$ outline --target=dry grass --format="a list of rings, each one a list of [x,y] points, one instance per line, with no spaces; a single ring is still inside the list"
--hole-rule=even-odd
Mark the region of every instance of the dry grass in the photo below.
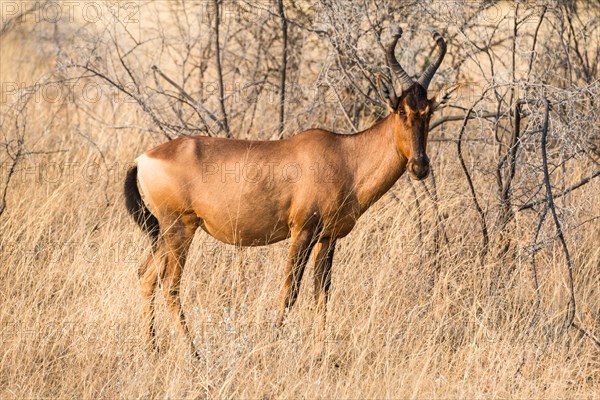
[[[416,238],[414,202],[404,178],[393,190],[399,201],[388,194],[363,218],[354,232],[340,243],[336,259],[329,319],[326,362],[315,362],[314,353],[311,275],[306,276],[299,302],[287,320],[283,336],[277,339],[271,330],[286,252],[286,244],[240,251],[199,234],[194,242],[185,276],[182,295],[203,359],[197,363],[169,333],[170,317],[160,301],[158,319],[163,351],[158,357],[146,350],[142,336],[141,307],[136,271],[138,261],[147,253],[146,243],[125,212],[120,201],[120,181],[108,185],[109,206],[102,205],[103,189],[76,176],[74,182],[34,185],[26,179],[11,190],[10,207],[2,224],[3,251],[0,384],[2,398],[229,397],[449,397],[594,398],[598,393],[600,370],[597,347],[572,332],[548,344],[541,332],[527,332],[535,298],[531,285],[528,257],[519,254],[506,265],[479,262],[458,235],[476,223],[476,216],[465,213],[457,182],[440,175],[440,207],[455,219],[447,222],[458,231],[448,233],[454,243],[442,251],[437,275],[431,258]],[[598,266],[597,225],[590,224],[572,244],[581,313],[598,310]],[[545,318],[560,320],[559,315],[567,300],[563,259],[558,246],[551,246],[538,261],[545,301],[556,306]],[[427,224],[431,223],[433,212],[429,204],[423,214]],[[92,156],[81,151],[71,155],[79,160]],[[520,248],[529,244],[526,236],[515,241]],[[525,220],[519,230],[529,232]],[[588,327],[598,329],[593,320]]]
[[[137,265],[149,252],[149,244],[123,208],[121,187],[127,163],[144,150],[163,140],[132,129],[108,130],[72,107],[40,101],[30,104],[26,134],[32,150],[52,152],[30,155],[22,162],[9,187],[6,212],[1,216],[0,325],[0,398],[408,398],[600,398],[600,353],[598,347],[572,329],[559,335],[568,299],[564,256],[558,241],[549,241],[537,255],[542,305],[538,311],[531,276],[531,245],[536,219],[526,212],[518,214],[510,230],[514,251],[503,258],[478,259],[479,228],[452,142],[433,142],[429,151],[436,174],[439,209],[448,238],[436,257],[432,252],[437,210],[423,185],[415,183],[416,198],[405,176],[360,220],[355,230],[337,245],[325,356],[321,362],[314,357],[312,267],[305,277],[299,300],[278,337],[272,329],[288,243],[261,248],[241,249],[218,243],[201,232],[195,238],[184,275],[182,298],[202,359],[195,360],[171,331],[171,318],[160,298],[157,318],[162,352],[156,356],[144,347]],[[600,265],[599,233],[600,185],[597,179],[569,196],[569,222],[564,228],[574,264],[578,324],[599,337]],[[0,40],[0,81],[32,82],[28,78],[49,72],[52,54],[32,55],[33,43],[17,34]],[[144,118],[132,107],[123,104],[102,113],[124,125],[144,124]],[[481,175],[475,177],[484,206],[496,204],[493,182]],[[493,156],[493,148],[471,146],[466,158],[482,165]],[[588,173],[575,166],[564,175],[567,182],[576,182]],[[419,239],[417,200],[424,231]],[[489,253],[497,254],[501,243],[495,240]],[[530,323],[536,314],[544,323]],[[554,228],[548,223],[549,238]]]

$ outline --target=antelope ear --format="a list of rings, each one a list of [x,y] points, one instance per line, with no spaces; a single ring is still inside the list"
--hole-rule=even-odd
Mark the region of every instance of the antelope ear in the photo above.
[[[388,107],[390,112],[395,112],[398,106],[398,97],[393,86],[392,82],[386,77],[384,75],[378,74],[377,79],[377,86],[379,93],[380,97],[385,101]]]
[[[431,103],[432,111],[435,111],[436,109],[440,109],[446,106],[448,101],[453,97],[452,94],[464,84],[462,83],[458,83],[453,85],[445,87],[436,93],[430,101]]]

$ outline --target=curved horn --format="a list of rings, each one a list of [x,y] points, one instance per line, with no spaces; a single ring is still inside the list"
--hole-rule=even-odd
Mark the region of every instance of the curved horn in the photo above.
[[[417,82],[425,89],[427,89],[429,85],[431,80],[439,67],[446,53],[447,48],[446,43],[439,33],[436,31],[433,32],[433,37],[436,43],[439,53],[436,61],[428,66],[423,73],[419,78]]]
[[[398,61],[395,56],[395,49],[396,45],[402,34],[402,30],[397,23],[391,26],[392,32],[392,39],[386,48],[386,56],[388,63],[395,75],[399,78],[401,83],[402,91],[405,91],[409,87],[415,83],[408,75],[400,65]]]

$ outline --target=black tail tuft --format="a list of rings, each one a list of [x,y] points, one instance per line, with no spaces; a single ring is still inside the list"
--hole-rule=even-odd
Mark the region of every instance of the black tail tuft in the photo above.
[[[155,247],[160,233],[158,220],[145,205],[140,194],[137,183],[137,166],[133,166],[127,173],[124,183],[125,204],[128,211],[135,221],[142,229],[148,233],[151,238],[153,247]]]

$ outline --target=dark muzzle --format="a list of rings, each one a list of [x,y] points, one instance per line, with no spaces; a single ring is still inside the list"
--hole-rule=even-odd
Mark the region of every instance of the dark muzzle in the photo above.
[[[412,178],[416,180],[421,180],[426,178],[429,174],[430,169],[429,166],[429,161],[426,156],[419,159],[411,159],[408,164],[408,170]]]

